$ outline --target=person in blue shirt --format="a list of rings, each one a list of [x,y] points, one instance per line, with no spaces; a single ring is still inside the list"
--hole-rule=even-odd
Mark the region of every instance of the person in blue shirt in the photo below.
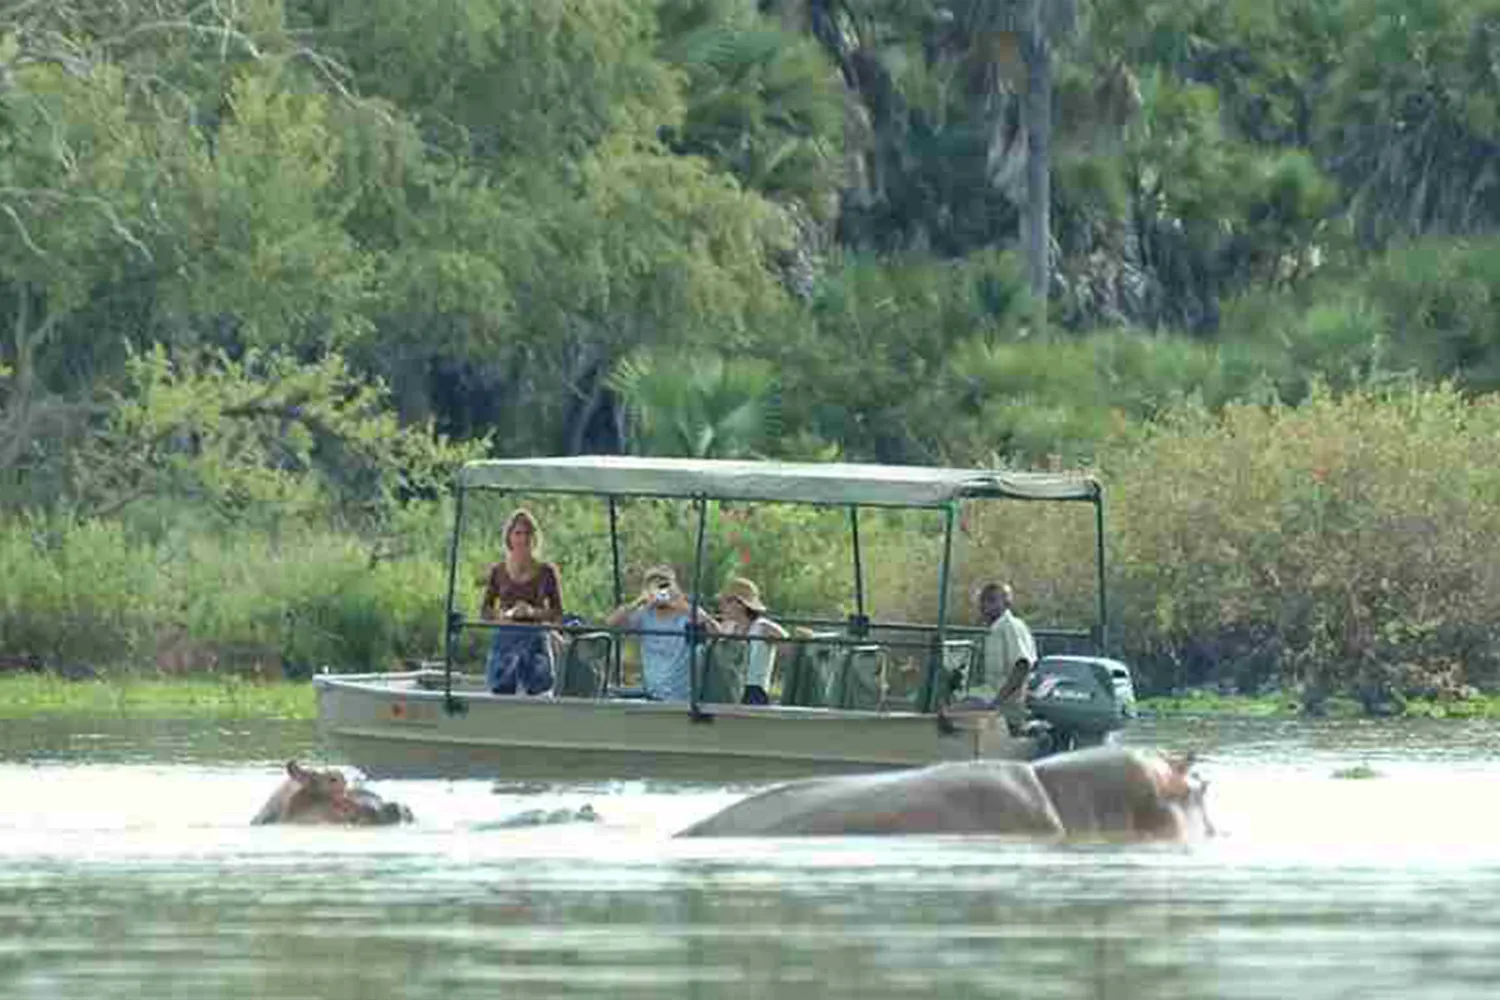
[[[678,586],[675,573],[669,565],[652,567],[644,576],[645,590],[637,599],[613,611],[606,621],[609,626],[644,630],[640,636],[643,685],[648,698],[664,701],[689,701],[691,697],[691,648],[686,629],[693,616],[692,603]],[[717,624],[701,607],[697,611],[698,621],[711,633],[719,631]]]

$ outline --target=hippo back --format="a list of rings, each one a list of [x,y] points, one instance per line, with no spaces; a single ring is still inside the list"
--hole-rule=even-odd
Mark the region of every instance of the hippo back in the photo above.
[[[400,803],[385,800],[367,789],[355,786],[348,791],[347,798],[355,807],[351,815],[346,808],[343,821],[360,825],[390,825],[413,822],[414,818],[409,808]]]
[[[1157,751],[1101,747],[1043,758],[1032,766],[1070,836],[1181,841],[1212,835],[1213,828],[1205,810],[1203,783],[1189,772],[1190,760],[1167,758]]]
[[[1060,835],[1064,829],[1029,765],[1019,762],[977,762],[938,765],[911,771],[815,779],[782,785],[744,800],[684,830],[679,836],[789,836],[804,835],[985,834]]]
[[[251,821],[252,825],[265,825],[283,822],[288,812],[289,803],[300,788],[299,784],[287,778],[273,793]]]

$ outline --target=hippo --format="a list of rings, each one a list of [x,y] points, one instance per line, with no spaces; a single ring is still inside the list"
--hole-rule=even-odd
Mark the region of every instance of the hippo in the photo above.
[[[602,819],[589,803],[577,809],[558,808],[553,810],[533,809],[496,821],[478,825],[474,829],[485,830],[507,829],[581,823],[599,823]]]
[[[885,773],[812,779],[779,786],[741,801],[681,831],[679,837],[738,836],[965,834],[1009,835],[1053,840],[1067,838],[1183,842],[1214,835],[1204,804],[1205,782],[1190,773],[1191,759],[1169,757],[1157,751],[1102,747],[1051,756],[1034,762],[986,761],[940,764],[924,768]]]
[[[410,810],[403,805],[386,801],[365,788],[349,785],[342,774],[335,770],[308,770],[294,760],[286,764],[287,778],[252,820],[252,825],[287,823],[302,824],[391,825],[414,820]]]

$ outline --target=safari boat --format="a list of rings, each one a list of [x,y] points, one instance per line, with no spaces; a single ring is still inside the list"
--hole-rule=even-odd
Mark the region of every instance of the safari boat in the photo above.
[[[1126,666],[1102,656],[1106,621],[1103,490],[1096,478],[1085,475],[920,467],[584,456],[470,462],[457,474],[454,524],[449,546],[444,659],[400,673],[322,674],[315,677],[320,733],[337,753],[372,777],[479,777],[512,779],[615,778],[760,779],[987,758],[1030,759],[1062,747],[1101,742],[1132,714],[1133,695]],[[695,610],[705,591],[705,539],[711,504],[802,504],[847,511],[852,612],[839,619],[777,618],[792,631],[772,705],[741,705],[745,637],[716,635],[689,625],[686,636],[692,650],[690,696],[686,702],[653,701],[626,683],[621,646],[641,629],[597,626],[565,617],[554,694],[544,697],[495,694],[458,664],[463,643],[498,626],[467,614],[458,591],[466,509],[478,491],[528,496],[559,494],[595,498],[607,509],[615,601],[624,595],[619,508],[639,499],[686,501],[695,533],[694,566],[685,588]],[[1081,628],[1032,627],[1041,648],[1066,647],[1070,652],[1044,656],[1030,680],[1028,703],[1036,722],[1015,736],[992,706],[963,696],[982,681],[984,630],[954,623],[948,597],[959,514],[965,503],[1013,500],[1093,504],[1096,620]],[[935,622],[878,621],[867,613],[860,521],[882,507],[936,511],[942,525]],[[902,691],[891,675],[897,659],[914,667],[919,682]]]

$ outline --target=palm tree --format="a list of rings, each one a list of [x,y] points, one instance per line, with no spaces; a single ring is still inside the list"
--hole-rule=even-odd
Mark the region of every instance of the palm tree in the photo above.
[[[1052,50],[1072,38],[1079,28],[1078,0],[972,0],[966,27],[973,44],[980,48],[975,55],[993,65],[996,84],[1018,55],[1024,71],[1022,114],[1026,143],[1026,179],[1021,238],[1028,265],[1028,284],[1039,308],[1045,310],[1051,273],[1050,192],[1052,132]],[[1003,120],[995,121],[996,134],[1004,127]]]
[[[622,400],[628,416],[631,450],[645,454],[702,458],[730,458],[757,455],[780,435],[780,389],[770,365],[751,359],[730,359],[714,354],[702,354],[686,359],[663,353],[639,352],[619,362],[608,383]]]

